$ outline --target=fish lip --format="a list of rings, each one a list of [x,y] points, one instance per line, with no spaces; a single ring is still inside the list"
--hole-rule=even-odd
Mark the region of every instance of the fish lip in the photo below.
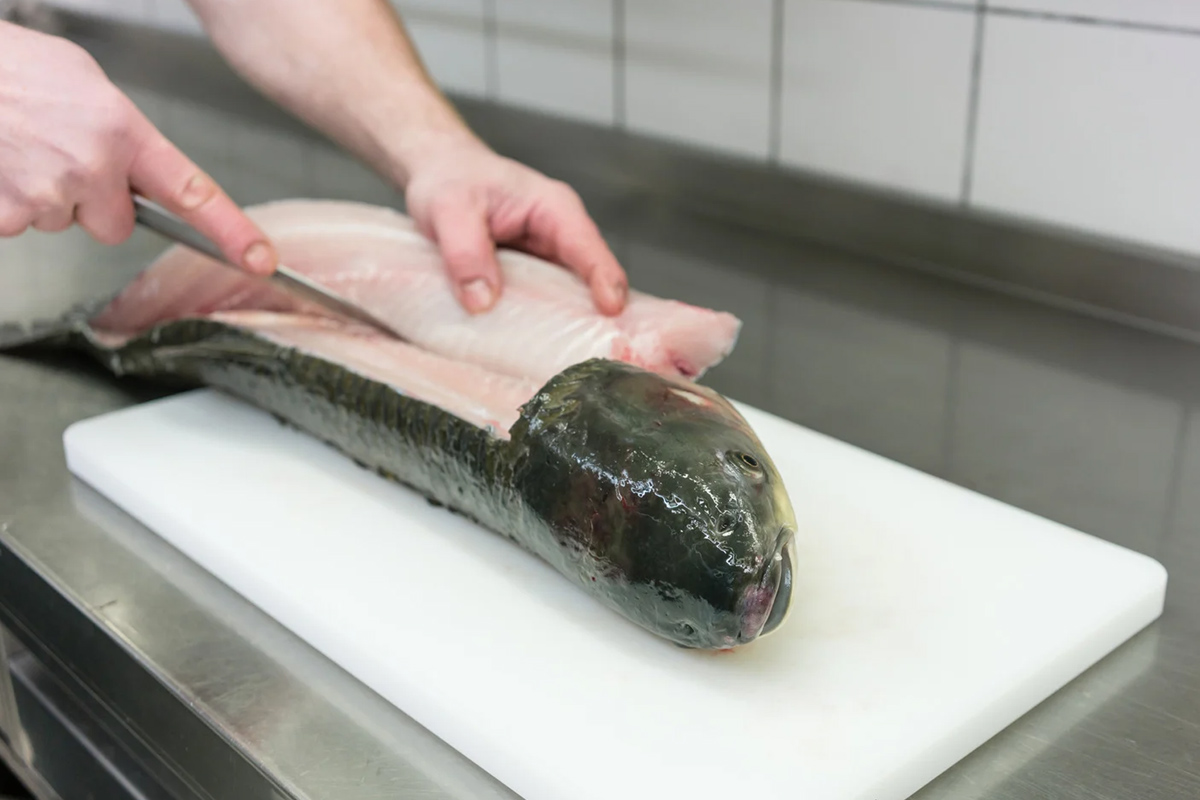
[[[770,598],[768,607],[743,618],[743,626],[738,635],[739,642],[748,642],[777,630],[789,614],[794,568],[793,532],[787,526],[780,530],[775,551],[764,567],[762,578],[758,584],[747,592],[745,606],[752,606],[757,599],[765,594]],[[775,560],[780,560],[780,567],[777,571],[772,569]],[[775,581],[771,580],[773,574],[778,577]]]
[[[780,580],[773,598],[772,604],[759,635],[764,636],[777,631],[790,615],[795,567],[794,535],[790,529],[786,529],[781,538],[780,555],[782,560],[780,572]]]

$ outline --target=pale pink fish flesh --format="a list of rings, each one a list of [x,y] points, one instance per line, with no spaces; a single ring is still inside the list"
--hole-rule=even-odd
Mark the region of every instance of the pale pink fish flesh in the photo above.
[[[455,361],[420,349],[359,324],[303,315],[253,311],[233,311],[210,314],[210,319],[252,330],[269,340],[339,364],[362,376],[391,386],[406,395],[439,407],[502,438],[519,416],[519,408],[539,390],[539,385],[529,380],[497,373],[467,362]]]
[[[732,315],[632,291],[625,312],[610,318],[596,310],[587,285],[566,269],[526,254],[502,249],[498,254],[505,286],[498,304],[488,313],[471,316],[457,303],[437,246],[418,231],[411,218],[387,208],[345,201],[285,200],[246,209],[277,246],[282,262],[358,303],[394,327],[415,346],[454,360],[470,362],[497,372],[542,383],[569,365],[595,357],[626,361],[664,375],[695,379],[728,355],[735,344],[742,323]],[[170,248],[134,281],[94,323],[109,330],[132,332],[175,318],[246,309],[325,315],[323,308],[297,302],[277,289],[243,276],[185,247]]]

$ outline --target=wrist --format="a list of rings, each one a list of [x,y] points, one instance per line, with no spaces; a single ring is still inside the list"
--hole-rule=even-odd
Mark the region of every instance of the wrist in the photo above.
[[[402,98],[397,105],[398,124],[385,125],[376,139],[382,156],[382,167],[386,175],[402,189],[406,187],[413,175],[422,165],[452,157],[465,149],[486,149],[487,145],[473,133],[449,102],[434,87],[422,87],[418,97]]]

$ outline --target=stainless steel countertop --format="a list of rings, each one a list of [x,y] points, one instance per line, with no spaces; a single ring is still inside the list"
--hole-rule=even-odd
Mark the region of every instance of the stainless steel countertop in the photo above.
[[[1200,346],[1049,308],[673,210],[666,205],[578,184],[637,288],[735,312],[746,322],[739,348],[705,381],[733,397],[962,485],[1156,557],[1170,572],[1166,614],[1160,621],[928,786],[916,797],[992,800],[1047,798],[1192,798],[1200,790],[1200,496]],[[81,357],[0,357],[0,575],[22,577],[0,584],[0,602],[28,640],[38,641],[87,686],[91,700],[114,712],[131,734],[167,764],[161,773],[198,796],[337,798],[379,797],[492,798],[513,795],[70,476],[65,469],[59,437],[69,423],[161,394],[156,386],[115,380]],[[210,113],[171,94],[128,87],[152,119],[244,202],[313,194],[398,203],[398,197],[350,160],[309,136],[269,126],[253,113]],[[73,232],[0,241],[0,320],[50,315],[84,297],[116,289],[164,245],[142,231],[123,247],[104,248]],[[42,588],[66,602],[50,615]]]

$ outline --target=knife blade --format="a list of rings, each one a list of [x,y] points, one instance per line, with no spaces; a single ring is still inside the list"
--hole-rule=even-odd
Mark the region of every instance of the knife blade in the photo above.
[[[269,282],[297,298],[316,303],[329,310],[371,326],[393,337],[407,341],[404,336],[360,306],[346,299],[280,263],[272,275],[264,277],[243,274]],[[133,198],[136,222],[173,241],[196,250],[225,265],[243,272],[240,267],[230,262],[215,244],[184,220],[145,198],[135,194]]]

